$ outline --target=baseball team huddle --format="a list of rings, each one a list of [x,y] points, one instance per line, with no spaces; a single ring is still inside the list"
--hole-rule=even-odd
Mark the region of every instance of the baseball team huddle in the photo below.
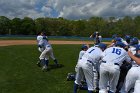
[[[81,51],[80,51],[78,60],[77,64],[75,68],[76,73],[73,90],[73,93],[78,93],[79,86],[81,86],[83,80],[84,81],[85,81],[87,85],[85,89],[87,89],[88,93],[140,93],[140,74],[138,74],[140,71],[140,46],[138,38],[127,35],[125,36],[125,40],[120,37],[116,35],[113,35],[113,37],[112,44],[107,46],[106,44],[102,43],[101,42],[101,36],[99,37],[98,38],[99,34],[95,35],[96,39],[95,45],[91,47],[87,45],[82,45]],[[37,64],[38,66],[42,66],[42,70],[45,71],[48,69],[49,57],[51,57],[54,61],[56,66],[58,66],[58,62],[56,58],[54,57],[53,50],[51,46],[51,44],[49,44],[47,36],[43,33],[41,32],[37,37],[38,50],[39,50],[41,54],[40,53],[39,60],[40,60]]]
[[[86,46],[88,45],[84,45],[83,44],[82,49],[79,54],[79,58],[77,64],[75,68],[76,74],[75,78],[74,85],[73,93],[77,93],[77,91],[80,87],[81,89],[82,82],[84,79],[87,85],[87,86],[88,93],[140,93],[140,74],[138,74],[140,71],[140,47],[138,38],[134,37],[133,38],[129,35],[127,35],[125,36],[125,40],[120,37],[116,35],[113,36],[112,44],[107,46],[106,44],[100,42],[100,40],[96,40],[95,45],[91,47]],[[87,88],[86,87],[82,87],[85,88]]]

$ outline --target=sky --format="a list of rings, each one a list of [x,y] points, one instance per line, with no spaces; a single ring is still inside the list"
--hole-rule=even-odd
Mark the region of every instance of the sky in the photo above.
[[[103,17],[112,17],[112,16],[117,18],[119,17],[130,16],[134,17],[140,15],[140,0],[0,0],[0,16],[5,16],[9,18],[13,18],[17,17],[19,18],[30,17],[35,19],[41,17],[50,17],[55,18],[62,17],[68,19],[87,19],[94,16]]]

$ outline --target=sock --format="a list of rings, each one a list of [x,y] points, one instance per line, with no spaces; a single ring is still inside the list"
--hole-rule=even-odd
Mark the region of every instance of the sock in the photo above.
[[[55,59],[54,61],[57,66],[58,62],[58,61]]]
[[[82,90],[88,90],[88,89],[87,85],[84,85],[79,88]]]
[[[74,83],[74,92],[72,93],[77,93],[78,85],[79,84]]]
[[[88,93],[93,93],[93,91],[88,90]]]
[[[108,93],[113,93],[115,92],[108,91]]]
[[[44,67],[45,64],[46,66],[45,59],[41,59],[41,61],[40,59],[41,63]]]
[[[47,65],[48,67],[49,61],[50,60],[45,60],[46,67]]]

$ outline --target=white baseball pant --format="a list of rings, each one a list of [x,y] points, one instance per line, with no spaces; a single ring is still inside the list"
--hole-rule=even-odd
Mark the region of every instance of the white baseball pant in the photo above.
[[[132,67],[128,72],[126,76],[124,88],[125,88],[125,92],[127,92],[132,88],[134,88],[136,80],[138,79],[139,75],[138,73],[140,72],[140,67]]]
[[[45,49],[41,54],[39,58],[42,59],[46,58],[46,56],[49,57],[50,56],[54,61],[55,59],[53,52],[52,47],[46,47]]]
[[[140,93],[140,79],[135,82],[134,92],[132,93]]]
[[[110,84],[110,90],[111,92],[115,92],[116,91],[116,87],[119,79],[120,71],[120,67],[118,65],[114,65],[114,63],[108,64],[110,63],[101,63],[100,68],[100,74],[99,87],[100,91],[99,89],[99,93],[109,93],[107,92],[108,90],[107,91],[108,81]]]
[[[89,91],[93,91],[95,89],[94,86],[94,78],[93,67],[92,63],[91,63],[86,60],[83,61],[83,60],[79,62],[78,61],[78,65],[80,69],[80,71],[77,71],[77,73],[75,83],[79,85],[81,81],[81,79],[83,75],[84,74],[88,88]]]

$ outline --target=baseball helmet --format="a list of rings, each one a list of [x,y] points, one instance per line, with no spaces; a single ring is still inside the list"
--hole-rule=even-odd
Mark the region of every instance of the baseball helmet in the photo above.
[[[137,45],[136,47],[136,51],[140,50],[140,45]]]
[[[119,35],[116,34],[112,35],[113,40],[114,39],[118,37],[117,36]]]
[[[103,43],[99,43],[98,46],[100,48],[103,50],[105,50],[107,47],[107,45]]]
[[[84,49],[88,49],[88,46],[84,44],[85,45],[82,45],[81,49],[83,50]]]
[[[122,38],[121,37],[117,37],[116,39],[115,37],[115,41],[120,42],[122,42]]]
[[[122,42],[116,42],[115,46],[118,46],[124,48],[127,46]]]
[[[130,40],[131,38],[131,36],[130,35],[126,35],[124,38],[126,39],[124,40]]]
[[[130,45],[135,45],[139,43],[139,41],[137,37],[135,37],[130,40]]]

